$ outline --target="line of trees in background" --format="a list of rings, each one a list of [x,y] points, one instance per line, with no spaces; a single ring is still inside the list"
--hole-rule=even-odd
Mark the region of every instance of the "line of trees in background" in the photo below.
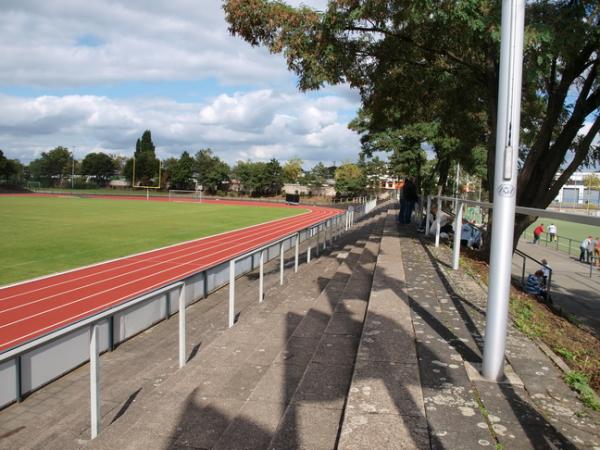
[[[228,191],[234,190],[240,194],[257,197],[262,196],[275,196],[281,193],[284,183],[293,183],[312,188],[334,186],[339,196],[356,196],[379,188],[379,177],[389,174],[388,164],[376,157],[367,159],[363,157],[356,163],[347,162],[337,166],[327,166],[320,162],[309,170],[303,170],[303,161],[299,158],[293,158],[282,164],[274,158],[267,162],[239,161],[232,167],[220,158],[209,148],[199,150],[194,156],[185,150],[179,157],[170,157],[160,162],[149,129],[137,140],[133,158],[99,152],[89,153],[79,161],[68,148],[60,146],[43,153],[26,166],[17,160],[8,160],[0,149],[0,182],[5,186],[17,186],[32,182],[39,183],[40,187],[83,188],[106,188],[112,180],[120,179],[125,186],[157,186],[160,178],[160,189],[194,190],[200,187],[205,193],[221,195]]]

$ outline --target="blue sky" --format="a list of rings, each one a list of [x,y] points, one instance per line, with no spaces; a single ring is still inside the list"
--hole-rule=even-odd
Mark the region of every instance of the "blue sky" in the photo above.
[[[145,129],[151,129],[159,155],[165,157],[209,147],[230,163],[240,159],[287,159],[299,155],[310,166],[318,161],[342,161],[355,159],[360,148],[358,136],[346,128],[359,106],[359,95],[346,86],[336,86],[305,94],[298,92],[294,75],[287,71],[283,57],[249,45],[229,35],[219,0],[131,0],[127,1],[95,0],[76,2],[69,0],[3,0],[0,18],[0,142],[0,147],[10,157],[27,161],[58,145],[67,146],[79,157],[93,150],[126,155],[131,154],[136,140]],[[302,1],[321,9],[325,0]]]

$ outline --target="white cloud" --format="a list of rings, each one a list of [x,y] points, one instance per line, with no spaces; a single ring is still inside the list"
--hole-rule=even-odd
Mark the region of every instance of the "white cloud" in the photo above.
[[[270,55],[264,48],[252,48],[242,40],[229,35],[220,0],[137,1],[117,2],[105,0],[79,2],[70,0],[37,1],[31,0],[4,0],[0,17],[0,52],[3,56],[0,62],[0,85],[69,86],[135,80],[184,80],[213,77],[223,82],[236,83],[260,82],[272,78],[290,79],[283,58]]]
[[[28,161],[57,145],[69,146],[80,157],[92,150],[129,154],[144,129],[151,129],[161,156],[177,155],[182,151],[210,146],[229,162],[244,158],[268,159],[272,157],[283,159],[298,155],[308,162],[342,160],[356,157],[359,147],[358,137],[346,128],[346,123],[360,105],[357,93],[346,85],[325,87],[320,93],[304,95],[295,91],[296,78],[287,70],[284,56],[271,54],[262,47],[252,47],[240,38],[229,36],[220,0],[87,0],[2,0],[0,25],[0,146],[9,156]],[[195,82],[218,80],[218,85],[188,96],[170,92],[170,83],[181,80]],[[148,81],[166,83],[165,91],[158,97],[136,92],[137,83]],[[327,0],[290,0],[292,5],[306,4],[324,10]],[[101,95],[97,92],[110,92],[119,98]],[[56,95],[36,95],[37,91]],[[93,95],[78,95],[82,91]]]
[[[163,157],[177,155],[184,150],[194,151],[204,147],[211,147],[228,162],[249,158],[266,160],[274,157],[283,160],[299,155],[309,163],[322,160],[337,161],[355,158],[359,149],[359,138],[337,119],[340,105],[355,106],[342,100],[315,98],[298,93],[283,94],[268,90],[259,90],[246,93],[224,94],[205,104],[177,102],[169,99],[112,99],[96,96],[44,96],[28,99],[4,95],[0,95],[0,142],[7,155],[27,161],[37,156],[40,152],[61,144],[70,147],[81,157],[84,153],[97,149],[116,153],[131,154],[136,140],[146,128],[151,129],[159,154]]]

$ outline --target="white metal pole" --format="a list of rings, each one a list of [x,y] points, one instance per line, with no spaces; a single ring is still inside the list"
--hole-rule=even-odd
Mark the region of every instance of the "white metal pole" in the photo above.
[[[525,0],[502,0],[501,44],[496,143],[494,188],[493,197],[494,201],[491,243],[488,296],[482,376],[490,380],[498,380],[502,377],[505,351],[513,244],[517,181],[517,165],[519,145],[522,68],[524,28]]]
[[[462,226],[462,220],[464,204],[459,200],[455,219],[454,232],[453,258],[452,266],[454,270],[458,270],[459,266],[460,246],[461,242]]]
[[[260,252],[259,263],[259,303],[262,303],[264,296],[264,250]]]
[[[281,242],[280,249],[280,285],[283,285],[284,279],[284,244],[285,243]]]
[[[425,225],[425,235],[428,235],[430,231],[430,225],[431,227],[430,219],[431,201],[431,197],[429,194],[427,197],[426,222]]]
[[[317,257],[319,256],[320,252],[320,247],[319,249],[320,243],[320,226],[319,224],[315,230],[316,240],[315,252]]]
[[[298,234],[296,235],[295,244],[295,253],[294,268],[294,272],[297,273],[298,272],[299,258],[299,247],[300,235]]]
[[[89,348],[90,366],[90,401],[91,423],[91,439],[95,439],[99,433],[100,427],[100,394],[99,390],[100,386],[99,359],[99,328],[97,324],[92,324],[90,331],[90,344]]]
[[[308,236],[307,243],[308,241],[307,256],[307,263],[309,263],[311,259],[311,249],[312,243],[313,231],[314,230],[310,229],[308,231]]]
[[[235,311],[235,260],[230,260],[229,281],[229,300],[228,323],[228,327],[230,328],[234,325]]]
[[[455,199],[456,199],[454,203],[454,212],[456,213],[458,209],[458,201],[460,185],[459,181],[460,175],[460,163],[457,163],[456,171],[455,190]]]
[[[179,367],[181,368],[185,366],[186,362],[186,295],[186,289],[185,283],[181,285],[179,295]]]
[[[327,247],[327,240],[328,234],[327,225],[325,222],[323,232],[324,236],[323,243],[323,251],[325,251]]]
[[[437,211],[435,224],[436,228],[435,241],[435,247],[439,247],[440,234],[441,224],[440,218],[442,210],[442,200],[441,202],[442,187],[440,186],[438,187],[437,206]]]

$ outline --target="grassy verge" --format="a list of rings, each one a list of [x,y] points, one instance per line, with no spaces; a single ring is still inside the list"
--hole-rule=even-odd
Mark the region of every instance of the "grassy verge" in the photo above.
[[[509,312],[510,316],[515,326],[528,337],[539,339],[543,342],[562,358],[573,371],[571,378],[567,376],[566,380],[580,395],[581,400],[589,406],[595,409],[592,399],[597,397],[588,393],[600,393],[600,341],[592,334],[577,326],[576,322],[568,317],[559,316],[548,306],[512,285]],[[461,261],[466,271],[487,285],[488,269],[487,263],[468,257],[466,251]],[[588,386],[589,392],[585,389],[584,385]]]
[[[176,202],[149,202],[133,200],[87,199],[75,197],[62,198],[24,197],[0,197],[0,285],[48,274],[156,248],[298,214],[305,210],[294,208],[271,208],[246,206],[184,203]]]

